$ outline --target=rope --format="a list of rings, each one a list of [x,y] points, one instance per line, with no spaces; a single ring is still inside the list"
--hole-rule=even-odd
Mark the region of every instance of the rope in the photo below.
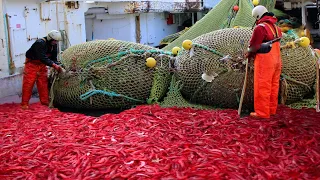
[[[292,35],[295,39],[299,39],[299,37],[300,36],[296,35],[296,32],[295,34],[293,30],[288,30],[287,34]]]
[[[284,74],[281,74],[281,76],[285,78],[287,80],[301,85],[306,86],[304,87],[308,88],[309,91],[311,91],[311,88],[306,84],[302,82],[296,80]]]
[[[285,78],[284,77],[281,81],[281,88],[280,92],[281,100],[280,100],[282,105],[285,105],[288,93],[288,89],[286,88],[288,88],[288,84]]]
[[[204,45],[198,44],[194,43],[196,44],[192,44],[196,47],[198,47],[204,49],[217,55],[221,57],[224,57],[225,55],[217,51],[218,50],[211,49],[208,47]]]
[[[50,98],[49,108],[53,108],[54,106],[53,105],[54,97],[54,93],[53,89],[55,82],[57,78],[57,76],[55,73],[53,82],[50,88],[50,96],[51,100]]]
[[[131,53],[134,54],[153,53],[162,54],[172,56],[172,53],[170,52],[166,52],[162,50],[139,50],[131,49],[127,51],[122,51],[116,54],[115,54],[101,58],[94,60],[88,62],[85,66],[85,68],[89,68],[87,67],[90,66],[95,63],[103,62],[107,60],[108,60],[109,64],[111,62],[113,58],[116,58],[118,60],[122,58],[120,57],[127,55]]]
[[[124,95],[118,94],[114,92],[109,92],[102,90],[92,90],[90,91],[89,91],[81,95],[80,98],[81,100],[85,100],[96,94],[101,94],[106,95],[112,97],[123,97],[130,100],[138,102],[145,102],[145,101],[132,98]]]
[[[89,80],[90,85],[92,90],[95,90],[96,89],[92,82],[92,80]],[[93,104],[93,100],[91,95],[90,100],[90,104],[92,105]]]

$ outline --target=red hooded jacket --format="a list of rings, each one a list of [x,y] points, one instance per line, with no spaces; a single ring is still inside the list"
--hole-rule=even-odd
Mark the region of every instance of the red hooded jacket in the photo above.
[[[261,44],[268,41],[272,40],[278,37],[282,37],[281,29],[274,24],[277,22],[277,18],[273,16],[266,15],[261,18],[261,19],[257,21],[257,25],[254,30],[249,45],[249,50],[250,48],[249,54],[249,58],[250,56],[252,57],[255,53],[255,52],[259,50]]]

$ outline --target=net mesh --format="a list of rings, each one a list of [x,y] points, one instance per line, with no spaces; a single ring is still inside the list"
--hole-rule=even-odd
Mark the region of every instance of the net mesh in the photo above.
[[[189,102],[182,96],[181,91],[183,85],[180,80],[179,82],[174,75],[172,77],[170,85],[169,90],[166,96],[162,102],[159,102],[160,106],[165,107],[188,107],[200,109],[208,109],[217,108],[213,106],[209,106],[198,104],[193,104]]]
[[[247,28],[236,28],[238,29],[229,28],[205,34],[193,40],[194,48],[189,51],[182,51],[177,58],[177,68],[178,70],[175,75],[180,82],[184,85],[181,90],[182,95],[189,101],[196,104],[202,104],[221,107],[235,108],[238,106],[241,94],[244,77],[245,68],[244,59],[244,52],[248,45],[247,43],[251,36],[252,31]],[[211,82],[207,82],[201,78],[203,73],[215,76],[215,79]],[[252,86],[252,81],[247,85]],[[252,99],[247,101],[252,104]],[[253,96],[245,96],[249,98]]]
[[[218,106],[224,108],[237,108],[238,106],[244,80],[244,52],[248,44],[250,38],[252,34],[252,30],[248,28],[227,28],[202,35],[193,40],[194,46],[190,51],[183,50],[177,58],[177,66],[178,70],[175,75],[178,80],[182,82],[183,86],[181,90],[182,95],[191,103]],[[283,102],[288,104],[302,100],[303,97],[312,91],[312,88],[315,82],[316,73],[315,66],[316,59],[311,48],[305,48],[297,46],[295,48],[282,48],[281,55],[283,63],[282,72],[282,92]],[[253,105],[253,73],[254,69],[251,63],[249,70],[249,78],[245,99],[246,104]],[[284,34],[281,44],[284,47],[287,43],[295,40],[296,36]],[[204,73],[216,76],[212,82],[207,82],[203,80],[201,76]]]
[[[195,107],[208,106],[226,108],[237,108],[240,100],[245,70],[244,53],[252,33],[251,28],[227,28],[202,35],[193,40],[193,48],[189,50],[182,50],[175,58],[169,53],[153,48],[139,44],[120,41],[96,41],[74,46],[63,53],[63,62],[66,68],[76,72],[70,77],[60,77],[54,85],[55,103],[64,106],[78,108],[90,108],[94,109],[105,108],[115,108],[126,107],[138,104],[160,102],[166,94],[171,80],[171,70],[175,68],[174,76],[176,84],[171,85],[168,95],[161,104],[165,106],[174,106]],[[281,51],[283,64],[282,73],[282,96],[287,104],[298,101],[311,91],[315,81],[316,72],[315,67],[315,57],[310,48],[295,47],[295,49],[285,48]],[[253,106],[253,66],[250,65],[248,88],[245,101],[248,106]],[[157,68],[146,68],[145,60],[149,57],[154,57],[157,61]],[[202,79],[203,72],[215,78],[211,83]],[[282,46],[293,40],[291,36],[285,35],[281,42]],[[182,94],[177,94],[178,90]]]
[[[297,101],[303,99],[305,95],[312,91],[313,87],[315,83],[316,75],[316,69],[314,68],[316,63],[316,58],[311,48],[296,47],[298,48],[292,49],[285,48],[281,50],[281,52],[283,65],[282,70],[282,77],[281,86],[283,91],[281,95],[285,99],[286,104],[290,104]],[[282,44],[294,40],[295,36],[290,35],[286,35],[282,40]]]
[[[135,43],[111,40],[100,40],[85,43],[73,46],[66,50],[62,55],[63,63],[66,69],[74,72],[71,76],[59,77],[54,85],[54,104],[68,107],[94,109],[127,107],[132,105],[145,103],[149,100],[150,91],[157,91],[151,94],[153,99],[160,99],[166,92],[170,82],[164,79],[168,79],[169,71],[170,54],[154,48]],[[145,65],[147,57],[154,57],[157,61],[157,69],[153,68],[149,68]]]
[[[320,85],[315,82],[313,88],[313,93],[313,97],[308,97],[305,99],[300,100],[302,101],[295,102],[289,105],[289,107],[297,109],[306,108],[316,108],[318,102],[317,101],[317,97],[316,92],[320,90]],[[319,60],[320,56],[320,54],[317,54],[313,49],[313,53],[314,53],[316,57],[315,61]],[[316,64],[315,67],[316,71],[320,71],[319,70],[318,64],[314,63]],[[312,68],[311,66],[310,68]]]

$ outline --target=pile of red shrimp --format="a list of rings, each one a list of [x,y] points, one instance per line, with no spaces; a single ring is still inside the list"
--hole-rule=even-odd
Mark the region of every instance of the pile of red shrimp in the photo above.
[[[140,106],[123,112],[119,114],[107,114],[100,117],[94,117],[71,113],[65,113],[36,104],[31,105],[30,110],[21,110],[18,104],[0,105],[0,179],[144,179],[266,179],[315,179],[320,177],[320,114],[313,109],[294,110],[286,107],[280,107],[276,116],[266,120],[247,117],[240,119],[235,110],[198,110],[187,108],[162,108],[156,105],[148,106]]]

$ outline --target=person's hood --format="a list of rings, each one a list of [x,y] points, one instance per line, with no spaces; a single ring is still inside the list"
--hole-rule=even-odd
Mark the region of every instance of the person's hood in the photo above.
[[[277,18],[274,16],[270,16],[267,15],[263,16],[259,21],[258,19],[257,24],[263,23],[264,22],[272,24],[275,24],[277,22]]]

